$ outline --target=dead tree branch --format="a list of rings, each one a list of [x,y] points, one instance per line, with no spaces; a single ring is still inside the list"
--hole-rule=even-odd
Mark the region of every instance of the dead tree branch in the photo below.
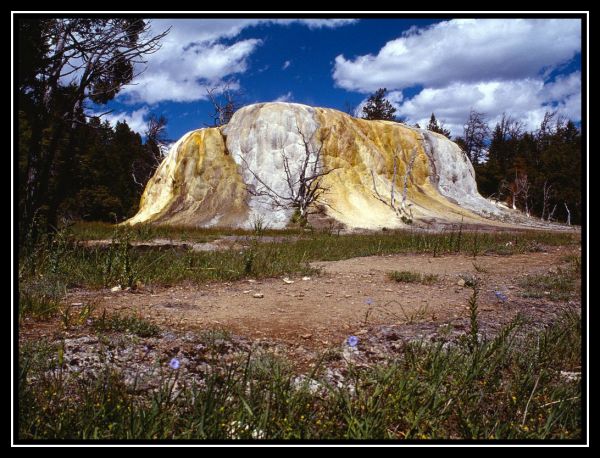
[[[240,155],[242,162],[259,186],[248,186],[248,191],[252,196],[267,197],[275,207],[296,209],[301,221],[305,221],[316,203],[328,205],[322,199],[323,194],[329,190],[322,183],[323,178],[338,168],[324,168],[322,161],[322,155],[325,138],[321,139],[317,147],[313,147],[313,141],[316,131],[309,138],[295,123],[302,142],[304,154],[297,164],[293,163],[283,147],[281,153],[285,176],[286,187],[284,191],[278,192],[271,186],[249,165],[245,156],[246,151],[242,150]],[[297,169],[293,165],[298,165]]]

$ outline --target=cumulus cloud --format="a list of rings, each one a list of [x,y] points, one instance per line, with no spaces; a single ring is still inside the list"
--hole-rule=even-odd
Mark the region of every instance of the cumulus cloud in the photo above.
[[[581,27],[579,20],[561,19],[462,19],[442,22],[423,29],[413,28],[400,37],[385,44],[377,54],[369,54],[348,59],[341,55],[336,56],[333,77],[336,85],[351,91],[369,93],[381,87],[389,88],[388,98],[398,110],[398,114],[406,117],[409,123],[427,124],[432,111],[456,135],[462,135],[462,127],[471,108],[486,114],[492,126],[505,112],[522,121],[531,129],[537,128],[546,111],[556,110],[576,121],[580,120],[581,74],[577,71],[549,81],[549,75],[570,61],[580,51]],[[409,88],[421,90],[409,100],[401,94]]]
[[[462,135],[463,125],[471,109],[484,113],[492,126],[499,121],[504,112],[523,122],[528,129],[536,129],[543,118],[545,112],[557,110],[562,114],[576,121],[581,119],[580,105],[581,77],[579,71],[573,73],[550,83],[545,83],[540,77],[509,81],[491,81],[475,83],[467,83],[457,82],[443,88],[426,88],[412,98],[405,101],[399,108],[399,112],[407,118],[409,123],[419,123],[422,127],[426,125],[433,111],[437,119],[443,120],[453,135]]]
[[[287,60],[283,63],[282,68],[282,70],[286,70],[291,64],[291,61]]]
[[[230,45],[219,43],[197,42],[179,42],[170,38],[164,42],[162,49],[150,58],[147,70],[135,79],[132,85],[126,86],[121,92],[126,101],[135,103],[139,102],[152,103],[167,101],[188,102],[207,98],[207,88],[220,86],[223,80],[236,74],[245,72],[248,67],[248,57],[261,42],[257,39],[246,39]],[[229,89],[234,89],[230,83]]]
[[[133,80],[131,85],[124,87],[120,94],[122,101],[133,103],[147,103],[151,104],[164,101],[188,102],[207,99],[206,89],[222,86],[223,80],[228,80],[230,91],[235,85],[234,76],[245,73],[250,65],[249,59],[252,54],[263,42],[259,39],[252,38],[226,44],[224,40],[235,38],[243,29],[261,24],[284,25],[298,23],[312,29],[344,26],[355,21],[343,19],[288,19],[284,20],[270,19],[158,19],[151,22],[152,33],[158,33],[170,28],[170,32],[162,41],[161,49],[147,58],[147,66],[140,65],[138,71],[146,67],[144,72]]]
[[[370,54],[347,59],[342,55],[336,56],[333,76],[336,84],[343,88],[360,92],[371,92],[380,87],[386,87],[391,90],[417,86],[442,87],[451,82],[475,82],[493,79],[512,80],[538,75],[540,71],[555,67],[568,61],[580,50],[581,38],[580,20],[560,19],[461,19],[442,22],[424,29],[412,29],[398,38],[387,43],[376,55]]]
[[[103,121],[107,120],[113,128],[118,122],[126,121],[130,129],[142,135],[143,135],[146,129],[146,125],[147,121],[146,118],[149,113],[149,107],[143,107],[130,113],[125,112],[111,113],[106,114],[101,117],[102,122]],[[99,114],[92,112],[87,115],[91,117],[100,115]]]

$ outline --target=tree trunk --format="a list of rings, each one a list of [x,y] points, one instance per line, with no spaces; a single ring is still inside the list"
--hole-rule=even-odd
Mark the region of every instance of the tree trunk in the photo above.
[[[567,213],[567,220],[566,224],[570,226],[571,224],[571,214],[566,202],[564,202],[564,205],[566,209]]]

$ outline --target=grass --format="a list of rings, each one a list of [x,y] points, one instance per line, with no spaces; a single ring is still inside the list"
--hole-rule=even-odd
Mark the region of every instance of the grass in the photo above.
[[[438,275],[432,274],[422,274],[417,272],[405,271],[393,271],[388,273],[388,277],[393,280],[397,282],[408,283],[420,283],[426,285],[435,284],[438,280]]]
[[[27,317],[44,320],[54,317],[61,309],[62,299],[65,293],[65,286],[59,282],[37,281],[28,281],[21,284],[19,290],[19,320]]]
[[[523,289],[521,296],[527,298],[545,298],[552,301],[566,301],[580,294],[581,282],[581,258],[578,256],[570,256],[565,259],[567,266],[558,268],[554,271],[544,274],[525,277],[519,282],[519,286]]]
[[[146,241],[158,238],[191,241],[200,243],[211,241],[226,235],[249,236],[257,235],[283,236],[304,234],[301,229],[272,230],[257,221],[252,230],[224,228],[195,228],[184,226],[164,226],[149,224],[138,224],[134,226],[116,226],[112,224],[100,222],[77,222],[68,228],[75,239],[82,240],[112,239],[116,230],[130,233],[134,241]]]
[[[468,305],[470,328],[455,342],[419,340],[406,343],[395,356],[368,366],[347,365],[344,384],[336,384],[327,377],[327,364],[341,361],[341,348],[329,349],[313,372],[300,383],[292,363],[283,356],[255,350],[231,361],[220,356],[230,336],[226,330],[207,331],[203,336],[212,358],[209,372],[201,373],[202,383],[196,384],[185,366],[173,371],[163,363],[156,368],[159,389],[141,392],[129,383],[125,373],[108,361],[92,378],[66,370],[62,346],[44,340],[19,345],[18,432],[19,440],[72,439],[258,439],[277,440],[332,439],[577,439],[581,437],[581,380],[565,378],[560,372],[579,372],[581,365],[581,316],[567,311],[543,331],[530,332],[527,323],[517,319],[491,338],[479,335],[477,297],[474,293]],[[251,243],[245,250],[205,253],[177,250],[134,250],[130,241],[161,237],[209,238],[223,235],[217,230],[164,229],[152,226],[116,231],[109,225],[80,224],[62,233],[51,242],[19,255],[19,316],[40,319],[61,315],[65,326],[90,314],[88,309],[78,312],[62,303],[66,287],[81,286],[95,288],[118,285],[135,287],[144,284],[168,285],[183,282],[206,282],[314,273],[309,262],[398,253],[429,253],[435,256],[459,252],[474,257],[482,253],[510,255],[535,251],[544,246],[579,244],[577,235],[541,232],[433,234],[393,231],[338,236],[329,233],[279,232],[259,229],[269,235],[300,235],[282,243]],[[525,294],[551,291],[550,298],[572,296],[577,290],[577,280],[581,275],[581,257],[569,257],[556,273],[526,279]],[[141,338],[160,335],[160,328],[136,316],[104,315],[90,322],[97,333],[133,333]],[[110,248],[84,248],[77,243],[87,238],[114,238]],[[396,272],[398,277],[431,282],[415,272]]]
[[[137,250],[129,244],[135,237],[136,228],[126,231],[121,229],[113,235],[115,242],[108,247],[83,247],[78,244],[78,237],[82,237],[81,230],[61,235],[60,242],[41,246],[29,253],[21,255],[20,281],[41,276],[63,282],[66,287],[79,287],[97,288],[117,285],[134,287],[139,284],[170,285],[185,282],[231,281],[246,278],[262,278],[296,274],[307,275],[316,273],[308,264],[314,261],[331,261],[363,256],[380,255],[399,253],[432,253],[436,255],[456,253],[458,237],[451,233],[429,234],[414,232],[390,231],[378,233],[337,235],[316,232],[302,237],[291,238],[284,243],[249,241],[246,249],[214,252],[197,252],[178,249],[159,249]],[[537,232],[516,233],[474,233],[462,232],[460,239],[460,249],[463,254],[472,255],[474,243],[480,252],[509,254],[526,253],[532,245],[559,245],[580,243],[578,237],[570,234]],[[151,230],[168,230],[164,228],[151,226]],[[177,231],[170,228],[172,235]]]
[[[133,315],[128,315],[114,314],[107,316],[105,312],[97,319],[93,320],[92,327],[95,331],[102,333],[111,332],[127,332],[142,337],[155,337],[160,335],[160,327],[143,318]]]
[[[335,439],[515,439],[577,439],[581,437],[581,380],[564,378],[560,371],[578,371],[581,364],[581,318],[576,312],[567,312],[543,331],[526,334],[527,324],[517,318],[492,338],[472,339],[468,334],[451,345],[441,342],[419,341],[407,342],[398,356],[372,366],[348,366],[343,384],[332,383],[326,376],[326,367],[321,365],[300,382],[291,364],[282,357],[267,353],[247,353],[229,363],[217,358],[200,385],[192,383],[184,367],[176,371],[162,366],[156,373],[161,382],[158,389],[141,393],[125,382],[124,374],[108,363],[91,379],[67,373],[57,346],[43,341],[21,346],[19,360],[18,436],[21,440],[42,439],[207,439],[215,440],[258,439],[276,440]]]

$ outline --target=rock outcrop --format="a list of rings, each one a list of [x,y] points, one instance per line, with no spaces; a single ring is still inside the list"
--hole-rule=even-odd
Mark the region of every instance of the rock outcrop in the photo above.
[[[511,212],[492,203],[478,194],[472,165],[457,145],[441,135],[395,122],[361,120],[335,110],[288,103],[262,103],[241,108],[224,127],[201,129],[187,133],[174,145],[147,185],[141,200],[139,212],[127,222],[133,224],[145,222],[203,227],[218,226],[251,228],[257,221],[272,228],[283,228],[289,223],[295,211],[273,197],[286,197],[296,182],[305,162],[318,161],[318,171],[327,172],[321,179],[322,197],[310,207],[324,218],[340,222],[349,228],[394,228],[434,221],[497,224]]]

